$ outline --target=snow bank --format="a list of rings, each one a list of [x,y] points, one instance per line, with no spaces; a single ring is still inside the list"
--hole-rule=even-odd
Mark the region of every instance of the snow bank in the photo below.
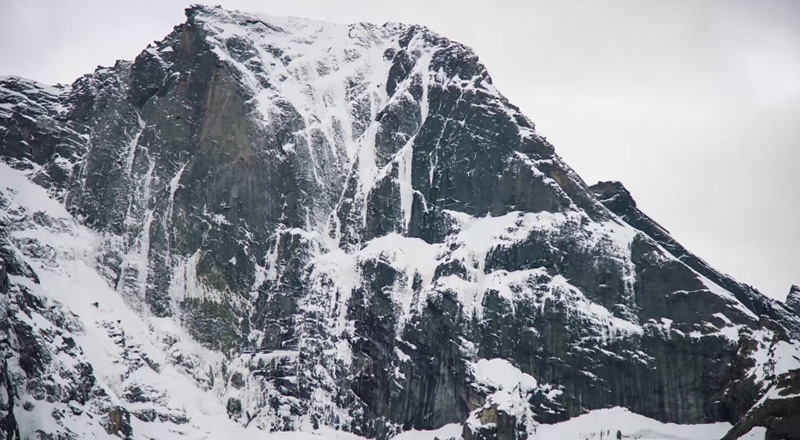
[[[632,412],[626,408],[616,407],[615,408],[596,410],[561,423],[550,425],[539,425],[535,434],[528,440],[599,440],[604,439],[613,440],[617,438],[616,433],[620,431],[623,439],[672,440],[701,440],[718,439],[725,435],[732,426],[727,423],[699,424],[695,425],[683,425],[663,423]]]

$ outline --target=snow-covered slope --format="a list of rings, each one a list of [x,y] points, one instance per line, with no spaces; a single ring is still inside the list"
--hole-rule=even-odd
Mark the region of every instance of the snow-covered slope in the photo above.
[[[125,411],[154,420],[144,424],[135,416],[132,425],[139,438],[168,438],[169,433],[178,431],[203,433],[213,426],[219,427],[216,438],[226,438],[243,429],[227,419],[223,405],[214,393],[213,378],[219,371],[223,356],[200,347],[171,320],[144,317],[134,312],[96,269],[97,245],[103,241],[96,233],[79,224],[58,202],[50,198],[45,190],[28,181],[23,173],[0,163],[0,186],[3,198],[2,218],[7,239],[5,251],[13,252],[17,258],[14,264],[31,268],[36,277],[12,274],[9,307],[16,337],[10,348],[17,354],[11,357],[10,372],[20,379],[36,371],[38,379],[24,381],[16,413],[21,431],[26,438],[39,430],[48,433],[73,433],[77,438],[106,437],[103,416],[126,400]],[[142,394],[131,401],[127,396]]]
[[[595,410],[565,422],[552,425],[542,425],[530,439],[535,440],[557,439],[564,440],[584,440],[617,439],[617,432],[621,433],[621,438],[628,439],[667,440],[686,440],[717,439],[722,437],[730,429],[731,425],[727,423],[719,423],[699,425],[679,425],[659,422],[631,412],[624,408],[617,407],[608,409]],[[752,439],[763,440],[763,435]]]
[[[304,438],[297,430],[325,437],[396,437],[535,438],[549,432],[607,435],[606,418],[626,420],[632,432],[697,439],[736,425],[787,372],[800,368],[800,315],[709,267],[670,238],[667,232],[637,209],[624,188],[602,184],[589,188],[559,157],[524,115],[501,95],[472,50],[419,26],[354,24],[348,26],[255,15],[199,6],[187,9],[187,20],[132,61],[99,69],[68,86],[47,87],[19,78],[0,78],[0,190],[3,196],[0,250],[10,276],[2,300],[8,315],[4,398],[22,432],[69,433],[77,438],[108,434],[137,438],[220,438],[262,436]],[[703,426],[672,427],[656,421]]]
[[[81,225],[42,188],[30,182],[25,174],[0,163],[0,218],[5,226],[3,251],[13,253],[13,258],[8,258],[9,267],[24,267],[32,276],[10,274],[10,290],[4,298],[4,308],[12,319],[9,372],[13,377],[22,378],[32,369],[40,369],[38,380],[23,381],[15,410],[19,430],[23,438],[33,438],[39,432],[76,438],[106,438],[110,435],[124,436],[125,423],[130,423],[134,438],[183,439],[265,438],[261,431],[245,428],[229,419],[219,395],[223,356],[200,346],[170,319],[144,317],[132,310],[96,269],[96,246],[103,241],[96,233]],[[310,426],[306,434],[267,436],[276,439],[336,438],[341,439],[358,439],[363,437],[323,428],[314,430]],[[442,430],[410,433],[400,438],[427,439],[450,431],[460,435],[460,427],[456,425]],[[120,416],[127,422],[116,424],[110,419],[121,404],[129,415]]]

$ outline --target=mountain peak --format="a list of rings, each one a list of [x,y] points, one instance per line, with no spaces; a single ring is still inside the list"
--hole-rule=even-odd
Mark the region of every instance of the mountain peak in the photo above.
[[[787,307],[799,315],[800,315],[800,286],[796,285],[792,285],[789,292],[785,303]]]
[[[607,206],[612,205],[617,209],[622,210],[626,209],[636,208],[636,203],[631,194],[621,182],[617,181],[600,181],[590,187],[590,190],[600,202]]]
[[[379,25],[367,22],[360,22],[344,24],[293,16],[275,16],[223,8],[219,5],[214,6],[195,4],[185,9],[185,15],[190,22],[215,20],[244,26],[258,24],[263,25],[275,32],[295,32],[299,29],[314,27],[328,30],[337,28],[347,30],[359,27],[364,28],[382,28],[394,32],[403,32],[410,29],[419,32],[435,34],[423,25],[408,24],[396,22],[389,22]]]
[[[217,34],[222,39],[234,37],[246,37],[257,40],[274,38],[278,34],[291,35],[296,43],[305,44],[320,40],[333,47],[346,44],[350,40],[355,40],[365,44],[374,43],[379,40],[390,39],[408,32],[435,35],[425,27],[398,23],[387,23],[381,26],[364,22],[343,24],[290,16],[276,16],[225,9],[219,6],[194,5],[186,9],[188,23],[203,26]]]
[[[628,222],[636,223],[638,228],[646,228],[648,235],[658,234],[669,235],[669,231],[664,228],[648,216],[638,209],[636,202],[628,189],[620,181],[601,181],[589,187],[590,192],[605,206]]]

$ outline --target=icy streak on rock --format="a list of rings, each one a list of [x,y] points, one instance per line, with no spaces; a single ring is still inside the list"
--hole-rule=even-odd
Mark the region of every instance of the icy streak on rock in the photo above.
[[[178,170],[175,175],[170,181],[169,190],[168,207],[163,219],[163,227],[164,231],[167,235],[166,240],[166,248],[167,256],[166,260],[170,263],[172,232],[170,227],[173,221],[174,198],[176,193],[180,186],[180,181],[185,169],[189,162],[185,162]]]
[[[141,114],[137,111],[136,113],[139,125],[139,129],[136,134],[132,138],[127,151],[125,159],[126,163],[126,171],[129,176],[132,171],[138,145],[139,140],[146,127],[145,121],[141,118]]]
[[[139,184],[138,191],[142,199],[132,201],[126,222],[134,223],[140,221],[130,215],[133,204],[139,204],[142,210],[140,227],[131,239],[130,248],[125,250],[122,254],[122,261],[120,265],[120,272],[116,286],[116,290],[122,295],[133,309],[144,314],[146,310],[146,300],[147,282],[149,270],[150,236],[153,213],[151,194],[152,179],[156,164],[155,160],[151,159],[147,171]],[[134,286],[129,286],[125,283],[129,278],[129,272],[133,272]]]

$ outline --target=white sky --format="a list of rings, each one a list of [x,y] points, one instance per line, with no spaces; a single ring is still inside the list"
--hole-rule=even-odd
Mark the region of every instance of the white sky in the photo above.
[[[292,15],[344,23],[393,21],[423,24],[448,37],[473,47],[489,70],[497,87],[532,119],[570,165],[590,184],[598,180],[620,180],[627,186],[642,209],[670,231],[682,244],[721,270],[775,298],[784,299],[791,284],[800,282],[800,0],[610,0],[532,1],[406,0],[402,1],[218,0],[224,7],[279,16]],[[179,0],[112,1],[108,0],[0,0],[0,75],[18,75],[49,83],[68,82],[100,65],[111,65],[117,58],[132,59],[151,41],[160,39],[184,19],[183,10],[189,4]]]

